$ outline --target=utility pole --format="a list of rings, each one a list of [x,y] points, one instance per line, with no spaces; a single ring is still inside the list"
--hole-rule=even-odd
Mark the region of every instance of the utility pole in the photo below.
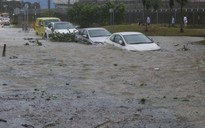
[[[50,17],[50,0],[48,0],[48,17]]]

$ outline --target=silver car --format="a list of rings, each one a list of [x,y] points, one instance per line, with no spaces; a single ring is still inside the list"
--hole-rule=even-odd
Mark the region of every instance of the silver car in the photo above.
[[[78,33],[76,34],[76,38],[75,36],[77,42],[79,42],[92,45],[99,44],[104,44],[105,41],[107,37],[108,37],[112,34],[109,31],[104,28],[83,28],[85,29],[80,29]]]
[[[49,38],[51,34],[58,33],[62,34],[73,33],[78,32],[78,31],[72,23],[64,21],[60,21],[56,22],[52,22],[49,24],[48,25],[45,30],[45,35],[48,39]]]

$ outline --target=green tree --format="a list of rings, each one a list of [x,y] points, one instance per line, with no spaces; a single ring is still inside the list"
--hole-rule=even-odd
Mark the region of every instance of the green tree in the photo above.
[[[44,12],[39,15],[42,17],[48,17],[48,16],[52,17],[56,17],[56,11],[51,9],[49,10]]]
[[[76,23],[83,27],[86,26],[90,25],[88,24],[94,23],[98,21],[99,21],[99,17],[98,16],[100,12],[100,7],[98,5],[90,4],[86,4],[76,3],[73,7],[73,8],[68,11],[68,14],[71,22],[75,22]]]
[[[117,6],[116,4],[115,11],[115,23],[118,24],[122,23],[124,21],[124,17],[125,15],[126,9],[124,5],[125,4],[118,4]]]
[[[176,0],[176,2],[180,4],[180,16],[181,14],[180,18],[181,16],[180,25],[180,32],[184,32],[183,27],[183,8],[188,2],[188,0]]]
[[[115,4],[112,2],[109,1],[102,5],[96,4],[84,4],[78,3],[74,4],[73,9],[72,7],[69,11],[68,9],[68,15],[70,19],[70,21],[78,24],[82,27],[86,27],[94,25],[104,25],[109,24],[110,19],[110,15],[109,10],[110,8],[114,9],[115,17],[115,19],[116,23],[120,23],[123,21],[125,12],[125,6],[122,4]]]
[[[174,0],[169,0],[169,6],[172,11],[174,4]]]
[[[161,4],[161,0],[152,0],[151,3],[152,6],[154,10],[158,10]]]
[[[109,18],[111,18],[110,15],[109,9],[110,11],[110,9],[114,9],[115,7],[114,3],[110,1],[107,2],[101,6],[103,19],[104,19],[104,24],[109,24],[111,19]]]

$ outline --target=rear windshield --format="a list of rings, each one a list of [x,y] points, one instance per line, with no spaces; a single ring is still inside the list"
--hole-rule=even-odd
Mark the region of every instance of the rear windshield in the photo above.
[[[90,37],[102,37],[109,36],[112,34],[110,32],[105,29],[95,29],[91,30],[88,30]]]
[[[45,26],[47,27],[50,22],[56,22],[61,20],[58,19],[48,19],[50,20],[45,20]]]

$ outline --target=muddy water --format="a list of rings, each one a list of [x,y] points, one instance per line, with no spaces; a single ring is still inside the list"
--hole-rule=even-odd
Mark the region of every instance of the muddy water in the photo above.
[[[1,32],[0,37],[3,41],[7,46],[7,52],[6,57],[0,57],[0,128],[22,128],[26,127],[31,128],[104,128],[106,127],[113,128],[202,128],[205,124],[204,118],[205,116],[205,91],[204,87],[205,79],[205,46],[192,43],[203,39],[204,38],[192,37],[152,37],[161,47],[162,51],[140,52],[128,52],[108,45],[102,46],[89,46],[81,44],[69,43],[51,42],[47,40],[40,40],[43,45],[39,46],[35,43],[28,42],[25,38],[40,38],[35,36],[34,31],[28,33],[22,32],[18,29],[5,28],[1,28]],[[6,36],[13,33],[15,37]]]

